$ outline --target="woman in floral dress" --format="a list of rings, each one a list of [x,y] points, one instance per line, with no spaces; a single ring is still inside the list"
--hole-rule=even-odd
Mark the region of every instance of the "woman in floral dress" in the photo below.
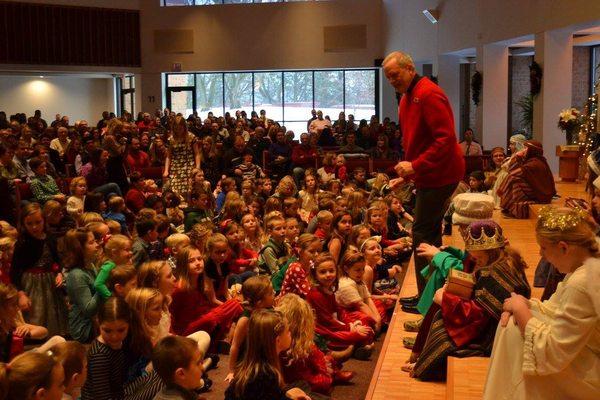
[[[169,140],[169,146],[163,174],[163,179],[170,179],[170,189],[181,196],[189,191],[189,179],[191,171],[195,168],[200,168],[201,160],[201,156],[198,144],[194,135],[188,132],[186,121],[182,116],[176,116],[172,126],[172,135]]]

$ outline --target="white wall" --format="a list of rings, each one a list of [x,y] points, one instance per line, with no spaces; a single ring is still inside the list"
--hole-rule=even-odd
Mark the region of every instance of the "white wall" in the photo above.
[[[114,112],[114,91],[112,78],[93,78],[58,76],[46,76],[42,79],[36,76],[17,76],[5,75],[0,77],[0,110],[5,111],[8,116],[20,112],[24,112],[29,116],[33,115],[34,110],[41,109],[45,120],[50,123],[55,114],[68,115],[72,123],[78,120],[85,119],[91,124],[95,124],[101,117],[101,113],[106,110]]]
[[[220,71],[243,70],[373,67],[375,59],[382,57],[382,52],[381,0],[335,0],[319,2],[302,2],[222,5],[218,6],[178,7],[160,7],[158,0],[146,0],[141,5],[141,23],[142,79],[141,88],[143,97],[142,108],[148,111],[160,106],[159,100],[162,94],[161,73],[170,71],[174,62],[182,63],[182,71]],[[366,48],[346,51],[325,52],[323,26],[366,25]],[[154,30],[175,29],[193,30],[193,52],[186,54],[165,54],[154,50]],[[149,96],[157,99],[153,104],[148,101]]]

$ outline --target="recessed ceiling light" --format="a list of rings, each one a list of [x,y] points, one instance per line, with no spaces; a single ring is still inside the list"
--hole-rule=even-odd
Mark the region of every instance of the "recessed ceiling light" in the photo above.
[[[427,10],[423,10],[423,14],[427,17],[429,21],[433,24],[437,23],[439,19],[440,14],[438,10],[436,9],[425,9]]]

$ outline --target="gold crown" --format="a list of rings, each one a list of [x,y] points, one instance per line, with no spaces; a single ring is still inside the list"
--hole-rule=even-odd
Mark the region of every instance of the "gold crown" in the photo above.
[[[505,239],[503,235],[496,226],[494,229],[494,233],[492,236],[488,236],[485,231],[484,227],[481,227],[481,235],[477,238],[473,238],[471,230],[469,228],[463,237],[465,244],[465,248],[467,251],[480,250],[488,250],[493,249],[500,248],[505,246]]]
[[[538,224],[544,228],[553,231],[559,231],[563,232],[577,227],[580,223],[588,218],[588,213],[584,210],[580,208],[573,208],[566,212],[563,210],[550,206],[545,206],[540,210],[538,218]]]

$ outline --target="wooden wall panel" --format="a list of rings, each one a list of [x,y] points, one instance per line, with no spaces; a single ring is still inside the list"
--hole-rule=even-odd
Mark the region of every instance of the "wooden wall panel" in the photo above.
[[[140,16],[138,10],[128,10],[87,7],[78,7],[5,1],[0,1],[0,63],[15,64],[115,66],[139,67],[141,63],[140,48]]]

